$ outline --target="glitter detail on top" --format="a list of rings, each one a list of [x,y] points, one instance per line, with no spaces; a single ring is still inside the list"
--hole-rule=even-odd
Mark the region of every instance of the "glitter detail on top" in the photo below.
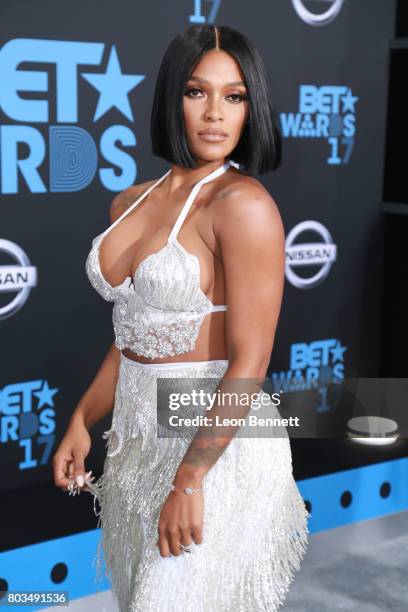
[[[165,245],[158,251],[149,255],[139,264],[133,277],[127,276],[120,285],[112,286],[101,273],[99,254],[100,245],[105,235],[112,229],[132,210],[161,182],[170,174],[171,168],[145,192],[106,230],[93,239],[91,249],[86,262],[86,272],[91,283],[98,293],[107,301],[114,302],[112,317],[115,336],[115,345],[120,350],[128,348],[136,354],[151,358],[173,356],[194,350],[201,325],[207,313],[227,310],[227,305],[214,305],[200,288],[200,265],[198,257],[188,252],[177,239],[177,235],[201,186],[225,172],[234,162],[228,160],[225,164],[197,182],[193,188],[176,221]]]

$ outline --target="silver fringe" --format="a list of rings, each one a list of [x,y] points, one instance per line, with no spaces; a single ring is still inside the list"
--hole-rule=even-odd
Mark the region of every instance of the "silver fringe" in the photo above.
[[[306,551],[309,532],[307,522],[310,517],[293,477],[291,452],[289,438],[234,438],[203,479],[204,507],[203,543],[194,546],[192,553],[162,558],[157,544],[160,512],[189,441],[181,438],[161,438],[156,435],[156,377],[191,377],[214,378],[214,390],[227,367],[215,361],[196,367],[156,370],[144,368],[128,360],[122,360],[116,394],[111,428],[103,434],[108,448],[102,476],[88,487],[94,498],[94,510],[102,533],[94,562],[96,566],[96,579],[99,583],[104,574],[111,582],[113,595],[121,612],[266,612],[274,612],[284,603],[286,594]]]

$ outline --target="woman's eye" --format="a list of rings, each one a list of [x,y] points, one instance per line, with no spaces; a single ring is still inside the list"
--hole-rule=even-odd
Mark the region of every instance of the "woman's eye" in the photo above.
[[[232,94],[228,97],[234,96],[239,98],[238,102],[239,101],[242,101],[247,98],[245,97],[247,96],[240,94]]]
[[[227,97],[229,98],[233,97],[234,98],[239,98],[237,99],[239,100],[235,99],[234,102],[241,102],[246,99],[247,99],[247,95],[239,94],[235,93],[237,94],[231,94]],[[191,88],[185,91],[185,95],[189,96],[190,97],[199,97],[195,95],[191,95],[194,93],[192,92],[197,92],[202,93],[202,90],[201,90],[197,88]]]
[[[198,92],[202,91],[196,88],[192,88],[188,90],[185,93],[185,95],[189,95],[193,92]],[[193,96],[191,97],[195,97],[197,96]]]

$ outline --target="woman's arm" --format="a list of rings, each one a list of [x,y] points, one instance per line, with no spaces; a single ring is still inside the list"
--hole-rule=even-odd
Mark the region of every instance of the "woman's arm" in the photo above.
[[[221,250],[225,281],[227,310],[226,323],[226,335],[229,366],[218,388],[221,398],[223,393],[243,392],[245,384],[233,384],[232,379],[249,379],[246,387],[256,390],[251,382],[257,380],[262,384],[270,361],[283,295],[285,256],[285,233],[278,207],[268,192],[261,187],[247,183],[231,190],[226,197],[220,200],[214,223],[214,231]],[[220,437],[220,426],[203,426],[199,428],[178,469],[174,484],[182,487],[193,481],[197,484],[225,450],[237,430],[236,426],[224,427]],[[226,408],[215,405],[205,413],[210,418],[226,416]],[[227,413],[232,417],[245,417],[238,409],[232,408]]]
[[[220,394],[233,392],[238,386],[237,393],[247,390],[249,395],[260,390],[255,381],[262,383],[266,373],[272,350],[283,296],[285,253],[285,237],[283,225],[277,206],[272,197],[260,186],[246,183],[228,190],[228,194],[217,202],[218,210],[215,216],[214,231],[221,249],[223,263],[227,303],[226,330],[228,357],[228,368],[217,388]],[[168,496],[162,508],[158,528],[158,545],[162,556],[182,554],[180,544],[201,543],[204,511],[203,499],[200,493],[185,495],[184,487],[201,488],[203,478],[226,448],[236,433],[237,426],[225,426],[220,437],[219,427],[210,424],[199,428],[179,466],[173,481],[175,488]],[[225,407],[215,404],[205,415],[210,418],[216,415],[225,416]],[[226,410],[230,417],[243,417],[241,406]],[[245,413],[251,408],[246,406]]]
[[[113,409],[117,381],[119,372],[120,352],[113,343],[110,347],[92,382],[78,403],[70,419],[68,428],[57,449],[52,460],[55,485],[66,491],[69,477],[79,478],[78,483],[80,487],[84,486],[85,472],[85,460],[91,448],[91,439],[89,432],[93,426]],[[135,186],[117,194],[110,205],[110,219],[112,224],[121,213],[132,198],[131,189],[135,190]]]
[[[74,478],[80,487],[84,486],[86,477],[85,460],[91,448],[91,438],[89,432],[92,427],[96,423],[112,410],[114,403],[114,398],[120,353],[113,344],[104,359],[92,383],[82,397],[70,419],[69,425],[52,459],[54,479],[55,485],[66,492],[69,478]]]
[[[118,377],[120,356],[120,352],[113,343],[107,353],[92,382],[80,400],[69,422],[80,422],[85,426],[88,431],[99,421],[107,415],[113,409],[116,385]]]
[[[105,357],[93,381],[79,402],[71,418],[71,422],[78,422],[84,425],[89,430],[113,409],[116,385],[118,377],[120,358],[120,352],[113,343]],[[115,222],[126,210],[146,189],[146,185],[150,183],[142,183],[130,187],[117,194],[113,199],[110,205],[109,214],[111,224]]]

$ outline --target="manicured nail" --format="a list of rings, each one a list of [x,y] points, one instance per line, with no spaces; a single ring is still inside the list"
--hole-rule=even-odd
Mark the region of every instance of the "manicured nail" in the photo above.
[[[76,481],[78,485],[78,486],[82,487],[84,484],[84,479],[83,475],[78,475],[76,479]]]

